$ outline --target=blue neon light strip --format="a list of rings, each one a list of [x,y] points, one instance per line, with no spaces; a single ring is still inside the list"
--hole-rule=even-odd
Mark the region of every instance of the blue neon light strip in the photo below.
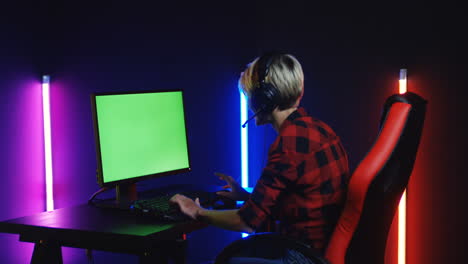
[[[241,186],[244,188],[248,187],[248,129],[249,125],[247,124],[248,125],[244,128],[241,127]],[[240,106],[241,118],[240,116],[241,125],[247,120],[248,116],[248,111],[247,98],[241,91],[240,93]]]
[[[241,185],[244,189],[248,187],[248,123],[245,128],[241,128]],[[247,98],[243,92],[240,92],[240,114],[241,112],[240,120],[241,126],[248,118],[248,109]],[[242,238],[246,237],[249,235],[246,233],[242,233]]]

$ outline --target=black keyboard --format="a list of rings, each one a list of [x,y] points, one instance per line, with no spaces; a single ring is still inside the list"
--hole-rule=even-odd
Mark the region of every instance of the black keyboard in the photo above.
[[[142,215],[146,215],[154,218],[160,221],[175,222],[179,222],[188,221],[192,219],[181,212],[177,205],[171,204],[169,201],[173,194],[163,194],[165,195],[160,195],[147,199],[142,199],[135,201],[131,207],[131,209],[138,213]],[[189,192],[181,192],[180,194],[184,195],[192,199],[199,198],[202,206],[206,207],[210,207],[216,198],[216,194],[208,192],[200,191],[191,191]]]

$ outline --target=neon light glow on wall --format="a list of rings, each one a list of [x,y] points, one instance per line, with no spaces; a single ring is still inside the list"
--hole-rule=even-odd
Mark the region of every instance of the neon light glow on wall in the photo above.
[[[401,198],[399,206],[398,227],[398,264],[406,264],[406,189]],[[399,90],[399,94],[403,94],[407,92],[407,69],[400,69]]]
[[[50,103],[50,78],[48,75],[44,75],[42,79],[42,88],[43,110],[43,117],[44,139],[45,161],[46,185],[46,210],[50,211],[54,210],[53,191],[53,184],[52,161],[51,133]]]

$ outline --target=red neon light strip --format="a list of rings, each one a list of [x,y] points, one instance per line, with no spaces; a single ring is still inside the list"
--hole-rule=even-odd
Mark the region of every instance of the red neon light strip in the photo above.
[[[399,209],[398,224],[398,264],[406,264],[406,189],[402,196],[400,201],[398,211]],[[407,69],[400,69],[399,90],[399,94],[403,94],[407,92]]]

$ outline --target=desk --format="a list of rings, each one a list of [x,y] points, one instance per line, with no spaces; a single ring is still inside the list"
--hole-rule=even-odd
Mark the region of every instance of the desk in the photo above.
[[[0,232],[5,233],[19,234],[21,242],[30,242],[35,243],[31,264],[42,263],[62,263],[61,246],[134,254],[139,256],[140,263],[164,263],[171,259],[176,263],[186,263],[186,245],[185,234],[195,230],[203,228],[206,224],[194,221],[182,223],[172,223],[168,224],[158,223],[149,217],[137,216],[127,211],[121,210],[97,208],[88,204],[72,207],[59,209],[49,212],[44,212],[29,216],[6,221],[0,223]]]

